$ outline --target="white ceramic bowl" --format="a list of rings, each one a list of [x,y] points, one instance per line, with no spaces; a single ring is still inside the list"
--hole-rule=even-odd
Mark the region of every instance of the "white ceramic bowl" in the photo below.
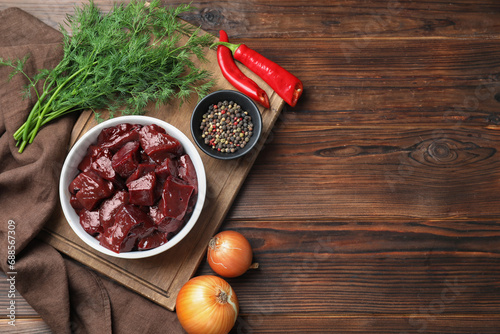
[[[79,139],[74,145],[67,156],[63,165],[59,184],[60,200],[65,217],[71,227],[81,240],[94,249],[104,254],[111,256],[120,258],[135,259],[153,256],[163,252],[171,248],[178,243],[188,234],[195,224],[199,217],[203,207],[206,195],[206,176],[203,163],[197,150],[188,137],[175,127],[161,120],[147,116],[119,116],[103,122],[92,128]],[[171,239],[163,245],[153,249],[142,251],[135,251],[116,253],[100,245],[98,240],[87,233],[80,224],[79,217],[70,204],[70,194],[68,189],[69,185],[78,173],[77,166],[85,155],[89,145],[95,143],[100,132],[105,128],[117,125],[122,123],[139,124],[143,125],[156,124],[165,129],[167,133],[180,141],[185,151],[190,157],[194,165],[197,174],[198,184],[198,198],[190,218],[182,229]]]

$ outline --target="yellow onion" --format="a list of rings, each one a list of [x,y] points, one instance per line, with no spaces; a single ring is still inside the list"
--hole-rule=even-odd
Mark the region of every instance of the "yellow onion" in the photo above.
[[[181,289],[176,300],[176,310],[179,321],[184,329],[190,334],[225,334],[229,332],[234,325],[238,316],[239,308],[239,304],[235,293],[231,286],[223,279],[219,277],[211,275],[205,275],[191,278]]]
[[[239,276],[245,273],[252,266],[252,251],[251,246],[247,239],[241,234],[235,231],[223,231],[214,236],[209,243],[207,254],[207,261],[212,269],[218,274],[222,276],[231,278]]]

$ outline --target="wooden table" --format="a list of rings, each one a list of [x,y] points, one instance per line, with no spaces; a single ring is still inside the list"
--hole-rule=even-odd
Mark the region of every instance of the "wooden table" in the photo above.
[[[240,278],[228,280],[237,292],[242,306],[234,333],[348,332],[387,333],[500,333],[500,106],[500,4],[497,0],[425,1],[367,0],[325,1],[324,0],[234,1],[192,2],[200,10],[184,19],[214,34],[225,28],[234,42],[243,42],[274,60],[303,80],[305,92],[297,106],[283,111],[221,228],[242,231],[250,240],[261,268]],[[0,0],[0,10],[17,5],[55,28],[79,1],[59,0]],[[17,328],[32,333],[51,332],[28,304],[18,307]],[[197,274],[212,273],[207,263],[202,262]],[[97,4],[108,10],[112,0],[95,0]],[[1,292],[0,305],[8,298]],[[6,320],[0,320],[0,328],[6,328]],[[164,1],[176,5],[182,1]]]

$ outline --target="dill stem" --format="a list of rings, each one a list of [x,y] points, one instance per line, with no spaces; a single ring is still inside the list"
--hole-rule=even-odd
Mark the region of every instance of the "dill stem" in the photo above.
[[[40,107],[41,102],[45,97],[47,93],[48,92],[44,92],[41,97],[38,98],[37,101],[33,107],[27,119],[23,125],[24,130],[23,128],[22,137],[23,141],[27,141],[28,139],[28,134],[30,130],[32,122],[34,117],[37,116],[37,113]],[[13,135],[15,136],[17,132]]]
[[[30,143],[32,143],[38,131],[42,124],[43,119],[49,109],[49,107],[52,103],[52,102],[59,93],[66,85],[69,82],[84,70],[86,68],[82,68],[80,69],[74,73],[60,85],[59,85],[45,105],[43,109],[38,117],[37,122],[34,128],[34,131],[30,137],[29,142]],[[91,65],[95,65],[96,61],[94,64]]]
[[[24,149],[28,142],[26,141],[22,141],[21,145],[19,149],[19,153],[22,153]]]

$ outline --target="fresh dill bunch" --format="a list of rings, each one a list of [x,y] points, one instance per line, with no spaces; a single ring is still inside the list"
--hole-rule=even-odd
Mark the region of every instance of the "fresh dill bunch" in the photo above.
[[[195,93],[199,99],[208,93],[213,84],[210,73],[196,66],[193,57],[205,62],[206,48],[212,44],[213,36],[201,33],[200,30],[180,20],[178,15],[195,9],[189,5],[181,5],[172,8],[161,6],[159,0],[147,2],[133,0],[127,5],[117,3],[109,13],[102,13],[92,2],[76,8],[74,14],[67,16],[67,29],[61,25],[60,30],[63,35],[63,57],[59,64],[52,69],[41,71],[30,79],[22,69],[28,57],[18,60],[0,60],[0,65],[14,67],[10,78],[19,73],[25,75],[29,81],[24,95],[28,97],[32,90],[37,93],[37,100],[26,121],[13,136],[21,153],[28,143],[32,143],[41,126],[61,116],[75,111],[92,110],[97,114],[97,110],[106,108],[110,110],[111,117],[119,110],[125,114],[143,114],[147,104],[155,100],[158,105],[176,97],[183,101]],[[40,80],[44,80],[42,91],[38,93],[35,87]]]

